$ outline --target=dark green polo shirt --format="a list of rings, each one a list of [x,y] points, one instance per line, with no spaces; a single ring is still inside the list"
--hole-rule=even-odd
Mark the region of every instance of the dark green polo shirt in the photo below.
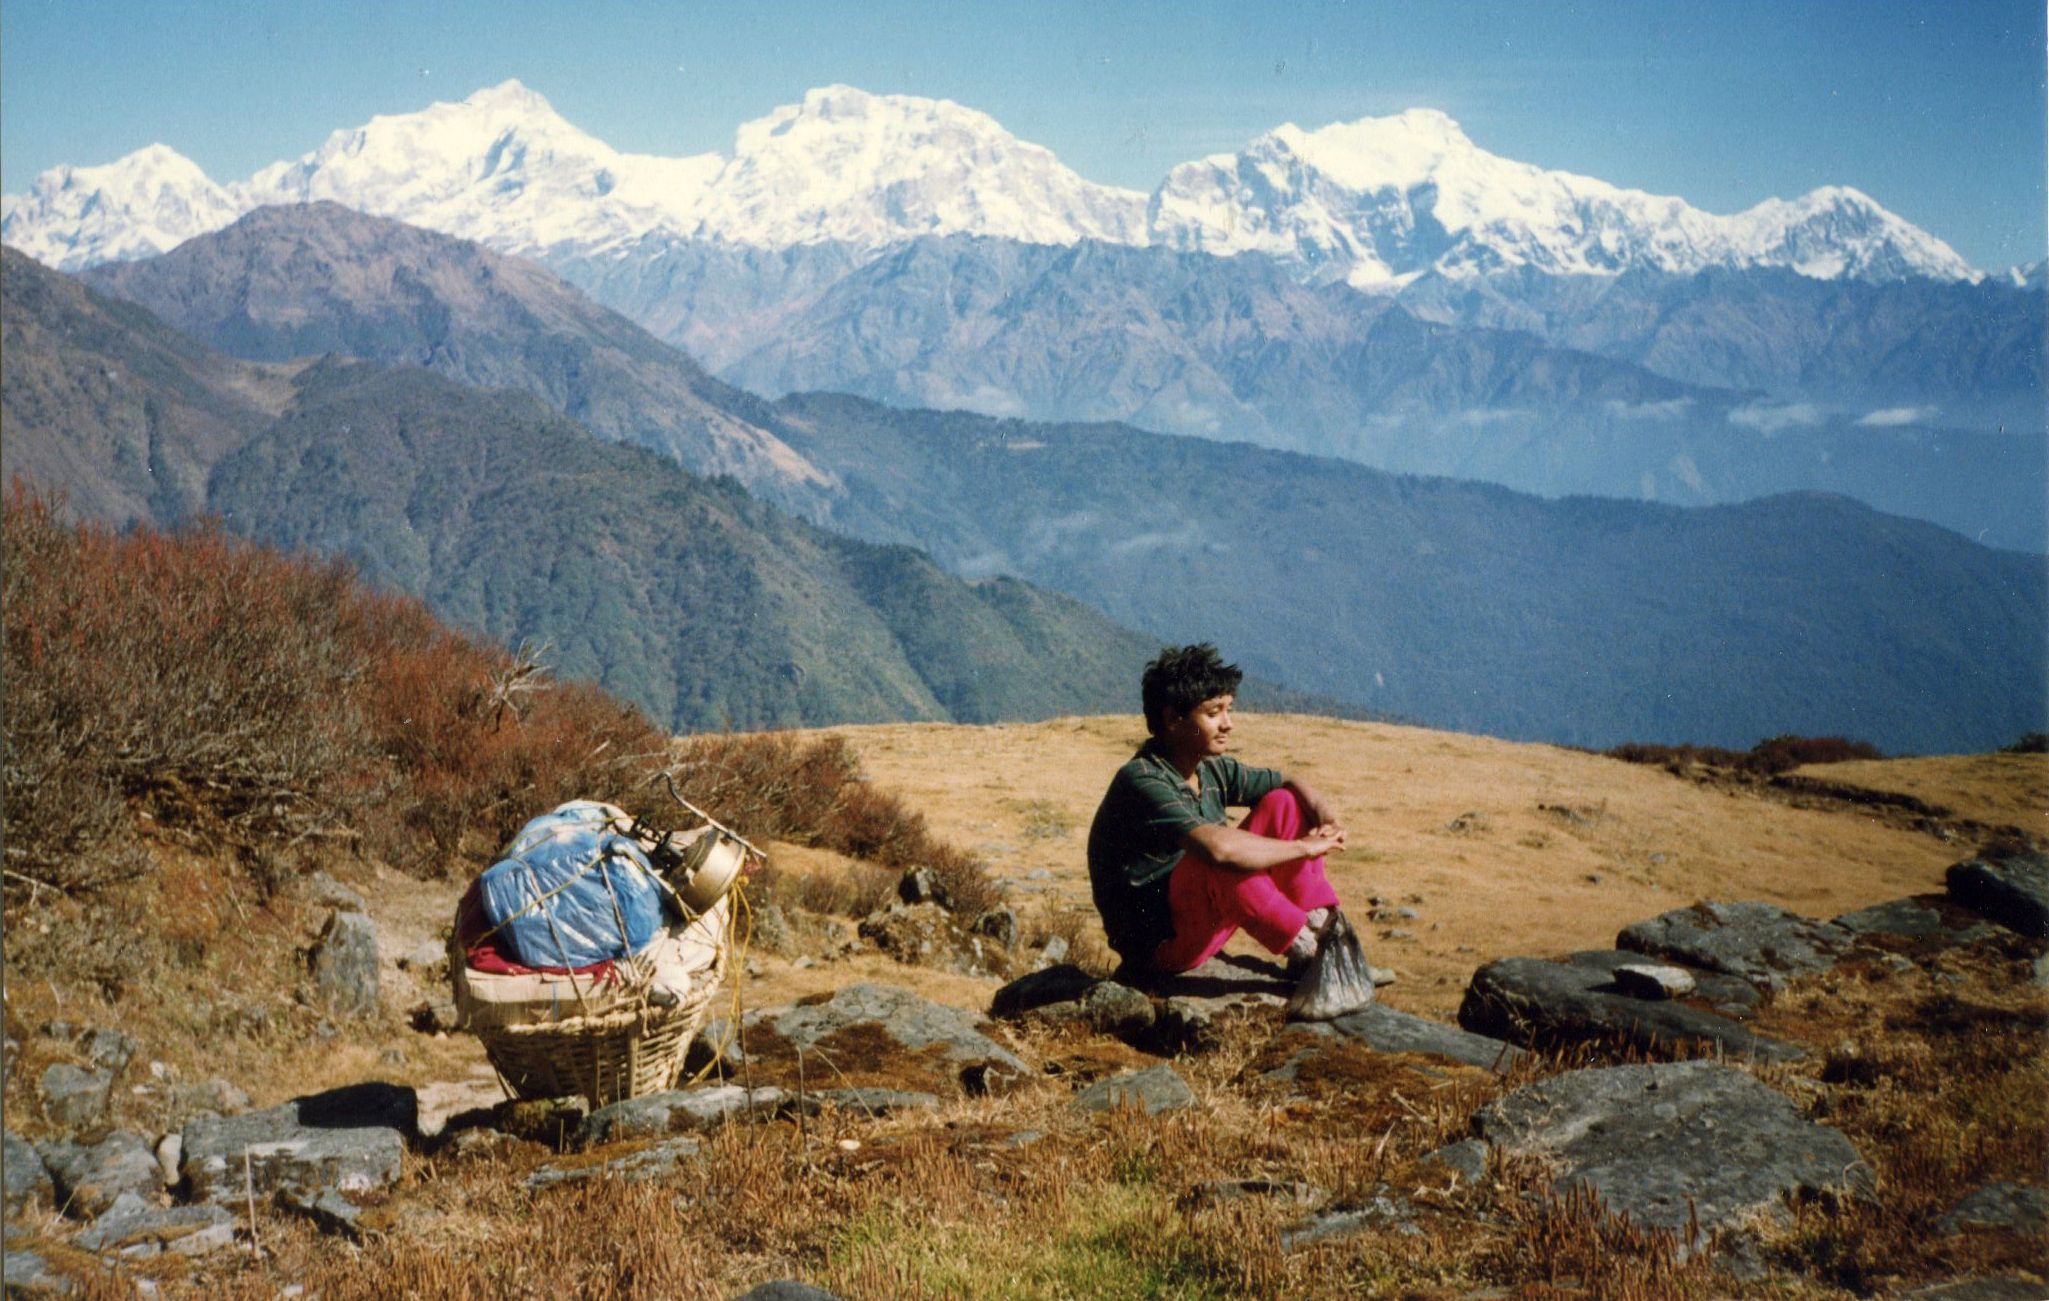
[[[1093,896],[1111,945],[1128,961],[1145,966],[1158,945],[1175,934],[1166,898],[1168,877],[1183,855],[1182,836],[1197,826],[1226,824],[1228,806],[1251,806],[1284,782],[1281,772],[1247,766],[1228,755],[1205,759],[1198,767],[1199,791],[1190,789],[1177,770],[1148,743],[1115,774],[1092,822],[1088,843],[1088,861]]]

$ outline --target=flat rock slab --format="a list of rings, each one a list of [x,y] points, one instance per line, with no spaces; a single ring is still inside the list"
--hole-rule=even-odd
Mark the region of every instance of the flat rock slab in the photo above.
[[[1699,1004],[1704,1004],[1711,1010],[1737,1020],[1746,1020],[1763,999],[1762,990],[1746,980],[1716,972],[1673,966],[1671,970],[1683,971],[1692,979],[1694,987],[1687,1000]],[[1624,967],[1647,965],[1644,954],[1617,949],[1574,951],[1565,959],[1569,963],[1606,973],[1617,986],[1615,992],[1633,997],[1617,973]]]
[[[2037,1234],[2049,1228],[2049,1189],[2019,1183],[1997,1183],[1974,1190],[1938,1222],[1938,1229],[1948,1236],[1976,1229],[2008,1230],[2022,1234]]]
[[[364,1083],[233,1117],[197,1116],[184,1127],[180,1170],[193,1200],[232,1204],[250,1192],[267,1199],[282,1187],[355,1192],[388,1187],[398,1180],[406,1136],[416,1130],[417,1104],[411,1088]]]
[[[186,1256],[201,1256],[233,1245],[237,1220],[232,1212],[219,1205],[197,1205],[157,1208],[132,1193],[123,1194],[96,1223],[73,1239],[73,1245],[88,1252],[140,1260],[169,1252]]]
[[[1778,990],[1793,978],[1831,969],[1854,948],[1855,936],[1844,928],[1791,913],[1767,902],[1700,903],[1625,927],[1618,935],[1616,947],[1742,978],[1763,990]]]
[[[631,1139],[655,1138],[682,1131],[709,1129],[731,1120],[742,1120],[775,1115],[791,1096],[774,1086],[750,1090],[738,1085],[712,1085],[683,1090],[664,1091],[612,1103],[591,1112],[576,1129],[572,1145],[581,1148]]]
[[[1184,1079],[1167,1064],[1162,1063],[1142,1070],[1098,1080],[1076,1095],[1073,1105],[1084,1112],[1107,1112],[1128,1106],[1136,1106],[1150,1116],[1195,1105],[1195,1095]]]
[[[787,1006],[750,1012],[744,1020],[746,1049],[755,1079],[790,1090],[805,1086],[906,1088],[941,1094],[1003,1092],[1030,1076],[1033,1070],[1022,1058],[984,1033],[984,1022],[971,1012],[936,1003],[896,987],[863,983]]]
[[[1737,1068],[1710,1061],[1576,1070],[1520,1089],[1482,1109],[1474,1118],[1479,1136],[1502,1151],[1551,1160],[1558,1190],[1585,1185],[1614,1214],[1626,1214],[1636,1225],[1680,1233],[1682,1250],[1696,1249],[1707,1235],[1757,1214],[1782,1215],[1789,1196],[1864,1186],[1869,1176],[1857,1150],[1838,1131],[1807,1121],[1790,1101]],[[1702,1238],[1683,1241],[1694,1216]]]
[[[55,1204],[55,1185],[39,1152],[33,1144],[10,1131],[4,1131],[4,1151],[0,1151],[0,1175],[4,1175],[4,1208],[7,1216],[15,1216],[32,1206],[50,1207]]]
[[[1943,895],[1921,895],[1886,902],[1840,915],[1833,922],[1863,939],[1912,952],[1960,947],[1995,933],[1993,925]]]
[[[114,1073],[104,1068],[89,1070],[68,1062],[50,1064],[40,1080],[44,1114],[51,1123],[61,1128],[75,1130],[89,1129],[103,1122],[107,1117]]]
[[[43,1145],[39,1152],[54,1184],[57,1206],[74,1218],[95,1218],[105,1213],[124,1196],[156,1194],[164,1188],[163,1172],[152,1147],[143,1135],[127,1131],[113,1131],[98,1142],[89,1145],[60,1140]]]
[[[1411,1053],[1435,1056],[1504,1074],[1523,1054],[1523,1050],[1503,1040],[1399,1011],[1377,1003],[1327,1022],[1304,1022],[1291,1025],[1291,1032],[1354,1039],[1384,1053]]]
[[[75,1279],[54,1269],[41,1255],[33,1251],[5,1251],[4,1262],[0,1262],[0,1279],[4,1279],[5,1294],[9,1298],[60,1297],[74,1295],[80,1288]]]
[[[1664,964],[1642,963],[1625,963],[1615,967],[1611,974],[1619,992],[1630,997],[1655,1001],[1685,998],[1695,992],[1697,985],[1695,977],[1684,968]]]
[[[1946,873],[1946,886],[1951,896],[1963,905],[2008,928],[2033,938],[2049,938],[2049,857],[2041,853],[2025,853],[1993,858],[1968,860],[1951,866]]]
[[[538,1167],[526,1177],[525,1187],[535,1190],[598,1179],[615,1178],[631,1183],[660,1178],[672,1174],[697,1157],[701,1147],[697,1139],[687,1136],[676,1136],[629,1153],[603,1160],[588,1159],[554,1162]]]
[[[1553,962],[1529,958],[1507,958],[1485,965],[1474,974],[1458,1013],[1459,1024],[1469,1031],[1532,1047],[1552,1047],[1583,1042],[1611,1042],[1664,1054],[1680,1047],[1711,1046],[1729,1055],[1765,1061],[1793,1060],[1806,1055],[1798,1047],[1757,1034],[1723,1015],[1681,1003],[1647,1001],[1620,994],[1608,972],[1590,964]]]

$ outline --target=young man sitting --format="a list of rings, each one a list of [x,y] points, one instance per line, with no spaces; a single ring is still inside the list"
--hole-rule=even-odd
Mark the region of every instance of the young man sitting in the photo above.
[[[1195,968],[1216,954],[1240,927],[1296,970],[1315,954],[1319,933],[1339,901],[1324,873],[1323,857],[1345,845],[1345,831],[1324,801],[1306,783],[1271,769],[1247,767],[1225,753],[1232,728],[1231,708],[1243,674],[1207,643],[1165,650],[1146,668],[1142,683],[1143,708],[1151,738],[1115,775],[1093,821],[1087,848],[1093,896],[1111,944],[1131,976],[1170,975]],[[1227,824],[1228,806],[1251,806],[1251,814],[1237,827]]]

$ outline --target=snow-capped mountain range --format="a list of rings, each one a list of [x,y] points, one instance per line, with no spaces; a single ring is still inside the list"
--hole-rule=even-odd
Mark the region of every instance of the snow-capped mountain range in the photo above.
[[[1227,255],[1254,251],[1280,258],[1305,279],[1392,290],[1430,273],[1455,278],[1520,267],[1561,275],[1607,275],[1638,267],[1684,274],[1712,268],[1787,267],[1813,278],[1980,280],[1983,276],[1943,242],[1848,187],[1827,187],[1730,215],[1493,155],[1475,145],[1449,116],[1425,108],[1307,131],[1285,124],[1232,153],[1179,165],[1151,196],[1085,181],[1043,147],[1017,139],[986,114],[946,101],[828,86],[739,128],[732,153],[673,158],[621,153],[564,120],[539,93],[512,80],[462,99],[336,132],[315,151],[223,186],[168,146],[153,145],[103,167],[58,167],[40,175],[27,193],[0,198],[0,239],[62,270],[153,255],[262,205],[326,199],[519,254],[588,255],[623,250],[649,237],[776,249],[833,242],[869,255],[924,235],[974,235],[1050,246],[1095,241]]]

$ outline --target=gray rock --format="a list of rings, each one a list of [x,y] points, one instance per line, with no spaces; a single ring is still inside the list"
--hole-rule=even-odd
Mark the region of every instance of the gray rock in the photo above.
[[[1617,947],[1739,977],[1762,989],[1779,990],[1792,978],[1831,969],[1853,948],[1855,936],[1835,924],[1805,918],[1764,902],[1699,903],[1626,927],[1618,934]]]
[[[378,946],[375,925],[365,912],[351,911],[334,913],[311,955],[315,987],[329,1009],[342,1016],[373,1017],[381,1008]]]
[[[4,1278],[5,1294],[10,1298],[60,1297],[74,1295],[79,1289],[79,1283],[70,1276],[57,1271],[37,1251],[5,1251],[4,1262],[0,1262],[0,1278]]]
[[[310,1221],[323,1233],[341,1237],[353,1242],[362,1240],[363,1234],[358,1224],[362,1209],[334,1190],[308,1190],[289,1186],[278,1190],[274,1201],[279,1207]]]
[[[2013,1183],[1996,1183],[1973,1190],[1937,1223],[1939,1231],[1946,1235],[1958,1235],[1970,1229],[2003,1229],[2022,1234],[2036,1234],[2049,1227],[2049,1191],[2037,1186]]]
[[[1612,1042],[1662,1054],[1680,1047],[1710,1046],[1730,1055],[1766,1061],[1792,1060],[1806,1055],[1796,1046],[1761,1036],[1723,1016],[1680,1003],[1650,1002],[1620,995],[1605,971],[1590,966],[1508,957],[1476,970],[1458,1013],[1459,1024],[1468,1030],[1532,1047],[1552,1047],[1583,1042]]]
[[[982,1033],[980,1019],[967,1011],[936,1003],[895,987],[864,983],[839,988],[829,998],[747,1013],[745,1020],[751,1037],[756,1026],[766,1029],[794,1048],[809,1050],[838,1034],[875,1035],[930,1070],[934,1058],[952,1068],[964,1086],[998,1092],[1030,1076],[1032,1068],[1014,1052]]]
[[[1758,1215],[1784,1216],[1787,1198],[1827,1190],[1866,1189],[1870,1176],[1858,1152],[1839,1132],[1807,1121],[1790,1101],[1734,1067],[1707,1061],[1573,1071],[1524,1087],[1481,1109],[1474,1119],[1479,1135],[1504,1152],[1538,1156],[1552,1162],[1558,1190],[1584,1184],[1614,1214],[1626,1214],[1637,1225],[1686,1235],[1696,1217],[1700,1237],[1679,1243],[1683,1252],[1697,1249],[1712,1232]]]
[[[1954,948],[1991,934],[1994,927],[1942,896],[1929,895],[1894,900],[1846,913],[1834,919],[1834,924],[1865,938],[1889,937],[1911,943],[1916,948]]]
[[[62,1140],[42,1145],[40,1152],[54,1185],[57,1206],[70,1216],[93,1219],[105,1213],[124,1195],[147,1195],[159,1192],[165,1187],[161,1169],[145,1135],[118,1130],[89,1145]]]
[[[952,898],[943,881],[935,871],[929,867],[919,866],[907,870],[898,881],[898,897],[906,904],[932,903],[949,910],[953,907]]]
[[[826,1105],[879,1117],[897,1112],[935,1110],[941,1105],[937,1095],[925,1092],[874,1087],[863,1088],[839,1088],[816,1090],[807,1095],[807,1100],[814,1099]]]
[[[2037,851],[1990,858],[1969,860],[1951,866],[1946,872],[1946,886],[1951,896],[1965,906],[2010,929],[2035,938],[2049,937],[2049,857]]]
[[[788,955],[795,952],[797,945],[796,935],[780,905],[766,903],[750,908],[751,933],[748,941],[752,947],[775,955]]]
[[[971,929],[974,933],[987,937],[1007,950],[1015,946],[1019,933],[1019,923],[1015,912],[1007,907],[997,907],[984,912],[974,920]]]
[[[1089,1086],[1075,1097],[1074,1106],[1085,1112],[1109,1112],[1124,1106],[1137,1106],[1150,1116],[1195,1105],[1195,1095],[1185,1081],[1168,1064],[1162,1063],[1142,1070],[1100,1080]]]
[[[312,906],[329,908],[339,912],[368,913],[368,902],[360,892],[338,881],[324,871],[315,871],[302,878],[300,894]]]
[[[676,1136],[620,1156],[601,1161],[555,1162],[538,1167],[523,1181],[529,1190],[538,1190],[597,1179],[617,1179],[627,1182],[640,1182],[673,1174],[699,1154],[699,1141],[689,1136]]]
[[[1897,1295],[1897,1301],[2041,1301],[2049,1291],[2049,1285],[2014,1277],[1959,1280],[1926,1286]]]
[[[1153,1000],[1144,993],[1123,984],[1107,980],[1096,983],[1075,1002],[1041,1008],[1037,1015],[1042,1019],[1055,1022],[1079,1021],[1100,1032],[1127,1039],[1141,1038],[1152,1028],[1159,1016]]]
[[[1062,963],[1044,968],[1013,980],[998,989],[992,998],[990,1014],[999,1019],[1016,1019],[1036,1009],[1079,999],[1101,981],[1075,965]]]
[[[172,1092],[173,1114],[181,1118],[203,1111],[224,1115],[235,1114],[246,1110],[251,1103],[247,1093],[234,1084],[220,1077],[214,1077],[197,1084],[175,1087]]]
[[[235,1117],[198,1116],[185,1125],[181,1172],[193,1200],[230,1204],[245,1195],[245,1166],[256,1196],[268,1199],[280,1187],[295,1186],[312,1190],[367,1191],[390,1186],[398,1180],[406,1136],[417,1132],[417,1102],[412,1089],[374,1083],[351,1086]]]
[[[734,1298],[733,1301],[841,1301],[834,1294],[810,1285],[799,1282],[779,1280],[763,1283]]]
[[[1066,937],[1059,935],[1052,935],[1045,940],[1040,953],[1041,961],[1050,965],[1063,962],[1070,950],[1070,945]]]
[[[218,1205],[200,1205],[157,1208],[133,1193],[123,1193],[95,1224],[74,1238],[74,1245],[85,1251],[131,1259],[147,1259],[167,1252],[187,1256],[203,1255],[233,1245],[236,1223],[233,1213]]]
[[[1737,1020],[1746,1020],[1762,1001],[1763,993],[1758,987],[1741,978],[1716,972],[1681,968],[1693,979],[1695,988],[1688,1001],[1707,1003],[1712,1010]],[[1574,951],[1565,960],[1572,964],[1606,973],[1611,981],[1616,981],[1615,972],[1622,967],[1645,964],[1644,955],[1616,949]]]
[[[1616,966],[1611,974],[1619,992],[1630,997],[1655,1001],[1684,998],[1692,994],[1697,988],[1695,978],[1683,968],[1660,964],[1630,963]]]
[[[1428,1054],[1505,1074],[1523,1054],[1523,1050],[1505,1041],[1399,1011],[1376,1003],[1325,1023],[1296,1023],[1293,1028],[1303,1033],[1353,1038],[1380,1052]]]
[[[139,1041],[119,1030],[108,1028],[96,1028],[86,1034],[83,1046],[90,1066],[117,1076],[124,1070],[139,1049]]]
[[[780,1088],[764,1087],[750,1091],[742,1086],[729,1084],[665,1091],[618,1101],[592,1111],[576,1130],[573,1146],[581,1148],[629,1139],[657,1137],[684,1130],[707,1130],[727,1121],[772,1116],[785,1104],[787,1095]]]
[[[1462,1184],[1469,1186],[1480,1183],[1485,1179],[1487,1168],[1487,1143],[1476,1138],[1452,1143],[1436,1149],[1421,1159],[1422,1164],[1439,1166],[1454,1173]]]
[[[88,1070],[67,1062],[59,1062],[47,1067],[41,1079],[44,1115],[53,1124],[68,1130],[90,1129],[104,1123],[108,1115],[113,1075],[107,1070]]]
[[[1362,1206],[1325,1212],[1282,1232],[1279,1236],[1281,1250],[1291,1252],[1314,1243],[1342,1237],[1370,1229],[1391,1227],[1405,1236],[1418,1236],[1422,1231],[1413,1223],[1413,1211],[1407,1201],[1381,1190]]]
[[[32,1206],[52,1207],[56,1201],[54,1182],[39,1153],[33,1144],[8,1130],[4,1132],[4,1149],[0,1149],[0,1178],[4,1178],[4,1210],[9,1217],[17,1216]]]

